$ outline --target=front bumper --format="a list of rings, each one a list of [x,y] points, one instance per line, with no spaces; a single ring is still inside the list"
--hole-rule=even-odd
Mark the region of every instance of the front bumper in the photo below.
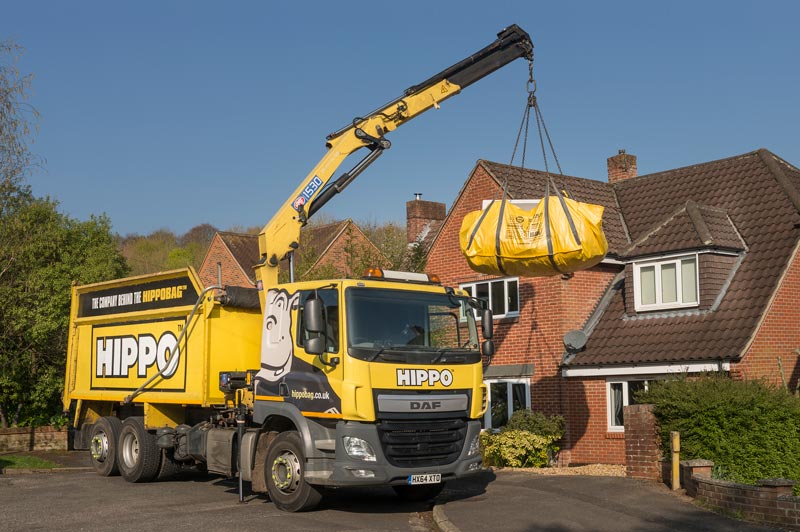
[[[326,464],[317,462],[316,467],[308,467],[305,478],[306,482],[333,487],[388,485],[407,485],[409,476],[415,474],[441,474],[443,482],[472,475],[480,472],[482,463],[480,452],[468,455],[470,444],[479,434],[481,429],[479,421],[466,421],[466,435],[457,458],[445,464],[406,466],[392,464],[385,455],[377,425],[348,421],[341,421],[336,425],[335,436],[336,440],[335,457],[331,465],[330,460],[325,460]],[[376,461],[368,461],[352,458],[346,452],[341,439],[345,436],[357,437],[367,441],[375,452]]]

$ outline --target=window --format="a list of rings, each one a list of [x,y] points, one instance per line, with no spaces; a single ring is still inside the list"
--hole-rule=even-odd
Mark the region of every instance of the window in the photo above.
[[[502,380],[485,380],[489,393],[487,410],[482,423],[484,429],[498,429],[507,423],[514,411],[522,409],[530,409],[530,381],[526,379],[506,379]]]
[[[495,318],[502,317],[511,317],[519,315],[519,290],[517,278],[508,278],[482,282],[462,284],[460,288],[464,289],[469,295],[476,298],[487,302]]]
[[[698,306],[698,292],[697,255],[655,262],[637,263],[633,264],[635,310],[640,311],[667,309],[694,306]]]
[[[607,382],[608,431],[613,432],[620,432],[624,431],[624,424],[623,407],[636,404],[636,396],[638,392],[648,389],[649,380],[620,380]]]

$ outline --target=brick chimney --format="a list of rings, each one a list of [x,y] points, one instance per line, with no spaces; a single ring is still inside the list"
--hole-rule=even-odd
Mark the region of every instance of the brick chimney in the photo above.
[[[620,149],[616,155],[607,159],[608,177],[609,183],[614,184],[637,176],[637,157],[626,153],[624,149]]]
[[[407,242],[412,243],[424,232],[430,222],[444,220],[446,213],[446,205],[442,203],[427,201],[421,199],[422,193],[415,193],[415,200],[406,202],[407,222]]]

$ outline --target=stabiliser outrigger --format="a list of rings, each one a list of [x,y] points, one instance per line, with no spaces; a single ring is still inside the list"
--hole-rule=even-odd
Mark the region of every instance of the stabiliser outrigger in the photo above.
[[[255,267],[257,288],[203,286],[192,268],[73,287],[63,405],[74,409],[75,449],[90,449],[93,465],[100,475],[120,474],[131,483],[163,479],[187,466],[235,477],[250,482],[253,492],[266,492],[277,507],[290,512],[311,509],[321,500],[321,487],[392,486],[400,496],[419,500],[437,495],[446,481],[480,471],[479,434],[489,395],[482,374],[482,361],[494,354],[491,310],[463,290],[443,286],[429,275],[377,270],[360,278],[278,283],[279,262],[298,248],[300,227],[391,145],[385,135],[478,80],[520,57],[533,61],[530,36],[515,25],[501,31],[494,43],[404,92],[402,96],[327,136],[327,152],[258,235],[260,259]],[[332,175],[349,155],[364,147],[368,153],[350,170],[334,180]],[[481,342],[475,312],[480,316]]]

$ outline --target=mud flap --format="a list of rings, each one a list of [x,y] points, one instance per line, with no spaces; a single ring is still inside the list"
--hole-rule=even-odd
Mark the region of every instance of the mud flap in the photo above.
[[[258,440],[251,478],[251,490],[256,493],[267,493],[265,473],[265,465],[270,444],[279,433],[275,431],[271,431],[260,436]]]

